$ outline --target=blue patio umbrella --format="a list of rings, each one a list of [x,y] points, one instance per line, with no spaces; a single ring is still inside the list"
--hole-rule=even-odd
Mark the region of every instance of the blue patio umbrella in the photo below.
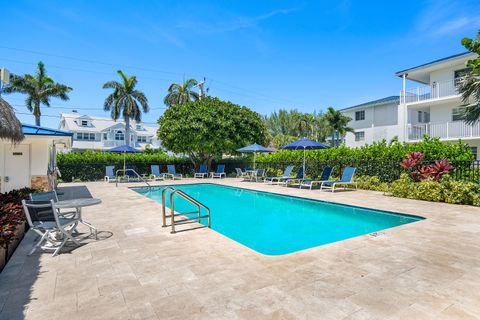
[[[138,153],[142,152],[130,146],[126,145],[120,145],[122,146],[115,147],[108,150],[108,152],[119,153],[123,153],[124,155],[124,160],[123,171],[125,175],[126,173],[126,153]]]
[[[282,146],[282,149],[291,150],[297,150],[302,149],[304,150],[303,165],[304,170],[303,171],[303,178],[305,178],[305,160],[306,150],[326,149],[330,147],[326,145],[313,140],[311,140],[305,137],[302,138],[289,144]]]
[[[255,143],[253,144],[236,150],[239,152],[246,153],[253,153],[254,155],[254,169],[255,171],[256,163],[256,153],[262,153],[273,152],[276,150],[269,148],[265,147]]]

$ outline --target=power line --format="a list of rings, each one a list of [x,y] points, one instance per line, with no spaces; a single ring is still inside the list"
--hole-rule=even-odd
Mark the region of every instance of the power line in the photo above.
[[[118,67],[127,68],[145,71],[162,73],[167,74],[184,76],[185,73],[172,72],[170,71],[140,67],[123,65],[100,61],[74,57],[55,54],[31,50],[11,47],[7,46],[0,46],[0,48],[16,51],[23,52],[40,55],[53,57],[74,60],[94,64]],[[214,79],[216,83],[240,90],[250,92],[258,96],[262,96],[264,100],[275,102],[286,102],[298,105],[297,101],[294,101],[287,99],[269,96],[259,92],[241,87],[232,85],[222,81],[208,77],[212,83]],[[100,73],[105,74],[111,74],[97,71],[78,69],[66,67],[58,67],[56,68],[60,68],[86,72]],[[248,96],[253,96],[237,92],[231,91],[229,92],[239,95]],[[176,81],[178,80],[163,79],[149,78],[155,80],[161,80]],[[202,78],[205,76],[189,74],[191,76]],[[140,77],[144,79],[149,79],[146,77]],[[18,62],[21,63],[31,63],[29,62]],[[219,89],[225,91],[225,89]]]
[[[41,117],[52,118],[62,118],[62,116],[56,115],[54,115],[42,114]],[[32,113],[20,112],[15,109],[14,109],[16,112],[16,114],[33,116],[33,114]],[[116,121],[112,119],[108,119],[96,118],[93,120],[98,121],[107,121],[109,122],[114,121],[114,122]],[[158,123],[146,122],[141,121],[141,123],[146,124],[154,125],[158,125]],[[73,117],[63,116],[63,118],[68,119],[77,119],[77,117]]]

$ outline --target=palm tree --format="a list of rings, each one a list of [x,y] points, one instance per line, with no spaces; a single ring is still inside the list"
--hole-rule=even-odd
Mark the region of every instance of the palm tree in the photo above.
[[[480,119],[480,31],[475,39],[463,38],[462,43],[469,51],[478,54],[476,58],[468,60],[466,66],[471,70],[459,81],[459,92],[462,96],[462,100],[466,107],[464,110],[462,117],[467,124],[472,124]]]
[[[327,111],[324,115],[332,134],[332,146],[337,146],[335,139],[337,133],[341,138],[348,132],[354,132],[354,129],[348,126],[349,121],[351,121],[351,118],[342,114],[340,111],[336,111],[333,107],[328,107]]]
[[[127,145],[130,145],[130,120],[132,119],[138,122],[142,121],[141,120],[142,109],[146,114],[149,110],[148,101],[144,93],[135,89],[137,82],[136,76],[129,77],[120,70],[116,71],[122,77],[122,82],[112,81],[106,82],[103,86],[104,89],[114,89],[114,92],[107,96],[104,103],[104,111],[111,111],[111,115],[112,119],[116,120],[121,116],[123,116],[125,123],[125,141]],[[140,103],[141,109],[138,107]]]
[[[195,101],[200,98],[199,94],[192,89],[199,84],[196,79],[189,79],[182,84],[173,83],[169,86],[168,90],[168,94],[165,96],[164,101],[165,105],[169,106],[176,105],[180,105],[184,104],[189,101]]]
[[[43,62],[39,61],[36,75],[25,74],[24,76],[12,75],[10,84],[2,90],[4,91],[2,92],[9,93],[19,92],[27,95],[25,102],[27,109],[32,112],[35,117],[35,122],[37,126],[40,126],[41,111],[41,105],[50,106],[50,97],[57,97],[64,101],[69,100],[67,93],[71,91],[72,88],[62,84],[56,83],[53,79],[46,75],[46,71]]]

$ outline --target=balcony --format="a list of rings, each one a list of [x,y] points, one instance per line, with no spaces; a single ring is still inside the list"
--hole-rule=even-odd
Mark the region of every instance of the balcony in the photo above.
[[[459,95],[458,89],[458,85],[461,78],[456,78],[450,80],[435,82],[428,86],[424,86],[408,89],[400,92],[400,104],[409,104],[434,100],[451,97],[455,97]]]
[[[471,125],[466,124],[462,121],[457,121],[453,122],[429,123],[411,125],[413,124],[407,124],[408,140],[415,141],[422,140],[425,134],[431,137],[437,137],[441,139],[452,140],[461,139],[476,138],[480,138],[480,122],[476,122],[475,124]]]
[[[123,140],[103,140],[103,143],[104,147],[115,147],[123,145],[125,145],[125,141]]]

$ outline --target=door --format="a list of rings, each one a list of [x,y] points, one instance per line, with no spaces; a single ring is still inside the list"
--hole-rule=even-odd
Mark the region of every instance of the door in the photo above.
[[[30,176],[29,153],[29,145],[18,145],[14,147],[9,145],[5,147],[5,170],[3,180],[5,187],[5,192],[7,192],[14,189],[18,189],[26,187],[30,187]]]

